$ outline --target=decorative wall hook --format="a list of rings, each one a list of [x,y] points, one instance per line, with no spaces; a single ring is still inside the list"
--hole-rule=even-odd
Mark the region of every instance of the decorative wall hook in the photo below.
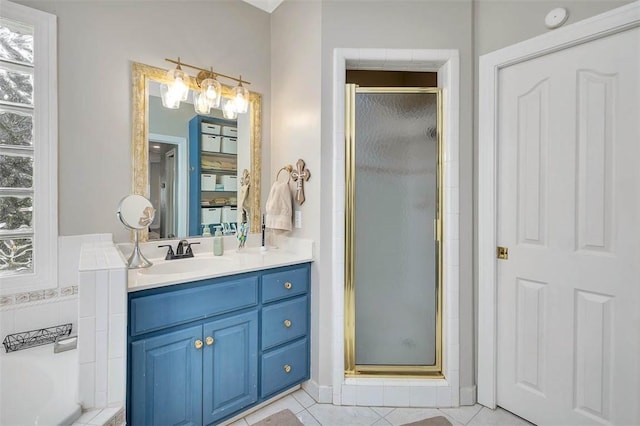
[[[240,179],[241,186],[242,185],[250,185],[250,174],[248,170],[244,168],[242,176]]]
[[[247,204],[247,200],[249,193],[251,183],[250,174],[248,170],[244,168],[242,175],[240,179],[240,187],[238,204],[239,222],[241,224],[248,222],[249,211],[249,207]]]
[[[291,176],[296,183],[296,194],[295,199],[298,205],[302,205],[305,201],[304,188],[304,181],[308,181],[310,177],[310,171],[307,169],[305,169],[305,162],[300,158],[296,163],[296,170],[291,172]]]

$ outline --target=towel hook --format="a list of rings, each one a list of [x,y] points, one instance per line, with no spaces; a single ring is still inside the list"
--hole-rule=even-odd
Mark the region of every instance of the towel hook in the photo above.
[[[287,173],[287,183],[289,182],[291,178],[291,174],[293,170],[293,166],[291,165],[286,165],[279,170],[276,179],[276,181],[280,182],[279,178],[280,174],[282,171],[286,171]]]

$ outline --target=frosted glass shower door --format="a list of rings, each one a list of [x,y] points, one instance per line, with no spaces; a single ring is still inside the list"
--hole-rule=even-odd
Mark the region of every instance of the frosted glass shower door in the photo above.
[[[438,188],[439,184],[438,92],[433,89],[398,89],[358,89],[355,95],[355,120],[353,126],[352,166],[354,171],[353,200],[353,261],[355,320],[355,363],[357,367],[374,366],[435,366],[437,362],[439,332],[438,328],[439,246],[436,233],[440,226],[436,221],[440,204]]]

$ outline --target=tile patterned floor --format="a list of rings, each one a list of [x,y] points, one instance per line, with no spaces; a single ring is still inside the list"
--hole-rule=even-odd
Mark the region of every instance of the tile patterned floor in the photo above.
[[[473,406],[463,406],[456,408],[400,408],[349,406],[338,406],[316,403],[304,390],[300,390],[288,395],[233,423],[228,426],[246,426],[254,424],[274,413],[284,409],[289,409],[296,415],[305,426],[377,426],[400,425],[435,416],[445,416],[455,426],[465,425],[472,426],[492,425],[501,426],[532,426],[530,423],[500,408],[492,410],[477,404]]]

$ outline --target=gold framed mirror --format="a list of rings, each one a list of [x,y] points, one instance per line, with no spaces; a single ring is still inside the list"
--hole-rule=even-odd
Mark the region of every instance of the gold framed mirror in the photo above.
[[[133,61],[132,66],[132,180],[132,193],[150,198],[149,157],[149,99],[150,93],[149,82],[166,83],[167,70],[139,63]],[[260,232],[261,199],[260,201],[261,187],[262,117],[261,94],[250,91],[249,106],[249,131],[250,175],[251,183],[248,197],[249,201],[249,220],[250,232],[255,233]],[[222,83],[222,97],[232,98],[232,87]],[[196,79],[189,75],[189,89],[198,90]],[[140,234],[141,242],[149,239],[147,230],[143,230]],[[192,237],[196,235],[176,235],[176,238],[187,237]]]

